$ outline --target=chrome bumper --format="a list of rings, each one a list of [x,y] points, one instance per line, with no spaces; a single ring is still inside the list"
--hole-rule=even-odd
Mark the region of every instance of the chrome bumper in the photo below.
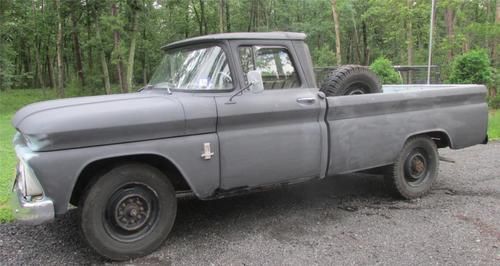
[[[55,215],[54,209],[54,205],[52,200],[45,196],[40,199],[27,200],[23,195],[18,186],[16,181],[16,183],[13,187],[11,194],[11,199],[10,203],[13,210],[14,216],[18,221],[25,224],[36,225],[51,221],[54,219]]]

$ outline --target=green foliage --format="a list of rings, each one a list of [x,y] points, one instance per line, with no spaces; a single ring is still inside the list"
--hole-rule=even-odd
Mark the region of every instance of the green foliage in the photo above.
[[[500,112],[498,111],[493,111],[489,113],[488,128],[488,136],[490,140],[499,139],[500,139]]]
[[[330,0],[267,1],[243,0],[208,1],[126,0],[62,0],[59,11],[54,1],[29,1],[1,0],[0,5],[0,88],[54,87],[51,76],[57,77],[56,56],[56,38],[58,27],[58,14],[62,17],[64,80],[66,86],[77,86],[84,93],[100,93],[104,82],[100,49],[104,51],[111,84],[118,85],[117,65],[121,62],[126,73],[132,33],[132,14],[134,9],[139,13],[133,80],[138,87],[152,75],[155,66],[162,57],[161,46],[184,38],[220,32],[220,10],[224,11],[222,28],[224,32],[265,31],[290,31],[305,32],[308,36],[307,41],[315,66],[329,66],[335,63],[335,37]],[[337,10],[340,16],[341,54],[343,64],[368,64],[382,55],[396,64],[408,65],[408,53],[412,53],[412,64],[426,64],[429,38],[429,13],[431,1],[385,0],[337,0]],[[452,58],[464,50],[483,48],[492,54],[500,32],[500,25],[495,23],[495,4],[498,0],[467,1],[461,0],[440,0],[437,7],[433,53],[433,64],[439,65],[444,76],[449,77]],[[77,76],[75,45],[75,35],[81,49],[85,88],[80,83],[71,81]],[[444,11],[451,10],[454,18],[453,34],[448,34]],[[115,33],[119,33],[120,41],[115,46]],[[116,8],[116,16],[111,14],[113,3]],[[97,28],[100,28],[100,39],[96,37]],[[409,43],[413,43],[413,48],[409,49]]]
[[[495,109],[500,109],[500,95],[495,96],[497,97],[489,97],[488,100],[488,104],[490,108]]]
[[[490,85],[493,80],[493,74],[492,69],[490,65],[490,60],[487,53],[483,50],[472,50],[468,52],[455,58],[452,67],[450,77],[450,83],[467,84],[483,84]]]
[[[394,69],[392,62],[388,59],[383,57],[379,57],[370,65],[370,69],[376,73],[380,79],[383,85],[384,84],[401,84],[402,82],[401,78],[397,72]]]
[[[321,67],[332,66],[336,64],[335,59],[335,54],[332,50],[328,45],[324,45],[318,49],[314,50],[312,56],[314,64],[317,67]]]
[[[11,125],[11,120],[14,113],[21,107],[31,103],[43,100],[55,98],[56,96],[55,91],[44,91],[40,89],[31,89],[27,90],[23,89],[18,89],[16,90],[8,90],[0,92],[0,222],[12,220],[13,216],[8,204],[10,193],[13,183],[14,171],[17,159],[12,145],[12,141],[15,131],[15,130]]]

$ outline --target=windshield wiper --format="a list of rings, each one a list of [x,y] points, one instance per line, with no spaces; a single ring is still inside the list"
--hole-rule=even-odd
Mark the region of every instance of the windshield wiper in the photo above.
[[[169,85],[165,86],[160,86],[156,87],[156,85],[149,84],[139,89],[138,92],[140,92],[146,89],[151,89],[155,88],[162,89],[166,89],[168,94],[171,95],[172,93],[171,89]],[[162,84],[164,84],[163,82]]]
[[[150,84],[147,85],[142,87],[137,90],[137,92],[140,92],[144,90],[153,88],[154,86]]]

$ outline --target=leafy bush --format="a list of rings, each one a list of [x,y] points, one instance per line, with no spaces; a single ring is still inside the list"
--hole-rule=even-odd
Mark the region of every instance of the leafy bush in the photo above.
[[[380,79],[383,85],[384,84],[401,84],[402,82],[400,75],[395,71],[392,62],[388,59],[383,57],[379,57],[370,65],[370,69],[375,72]]]
[[[495,109],[500,109],[500,95],[495,96],[497,97],[490,97],[488,100],[488,104],[490,108]]]
[[[481,84],[490,85],[493,81],[493,70],[490,64],[490,60],[488,54],[483,50],[472,50],[468,52],[456,57],[453,62],[450,77],[450,83],[467,84]]]
[[[328,45],[323,45],[318,49],[314,49],[312,52],[313,61],[316,67],[323,67],[336,65],[335,61],[336,59],[336,55]]]

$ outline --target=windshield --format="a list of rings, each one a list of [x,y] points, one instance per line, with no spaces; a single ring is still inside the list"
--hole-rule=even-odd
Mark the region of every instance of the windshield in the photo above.
[[[232,89],[233,85],[230,70],[226,56],[223,50],[218,46],[212,46],[201,48],[181,48],[167,52],[150,80],[150,84],[157,88],[165,88],[177,90],[225,90]]]

